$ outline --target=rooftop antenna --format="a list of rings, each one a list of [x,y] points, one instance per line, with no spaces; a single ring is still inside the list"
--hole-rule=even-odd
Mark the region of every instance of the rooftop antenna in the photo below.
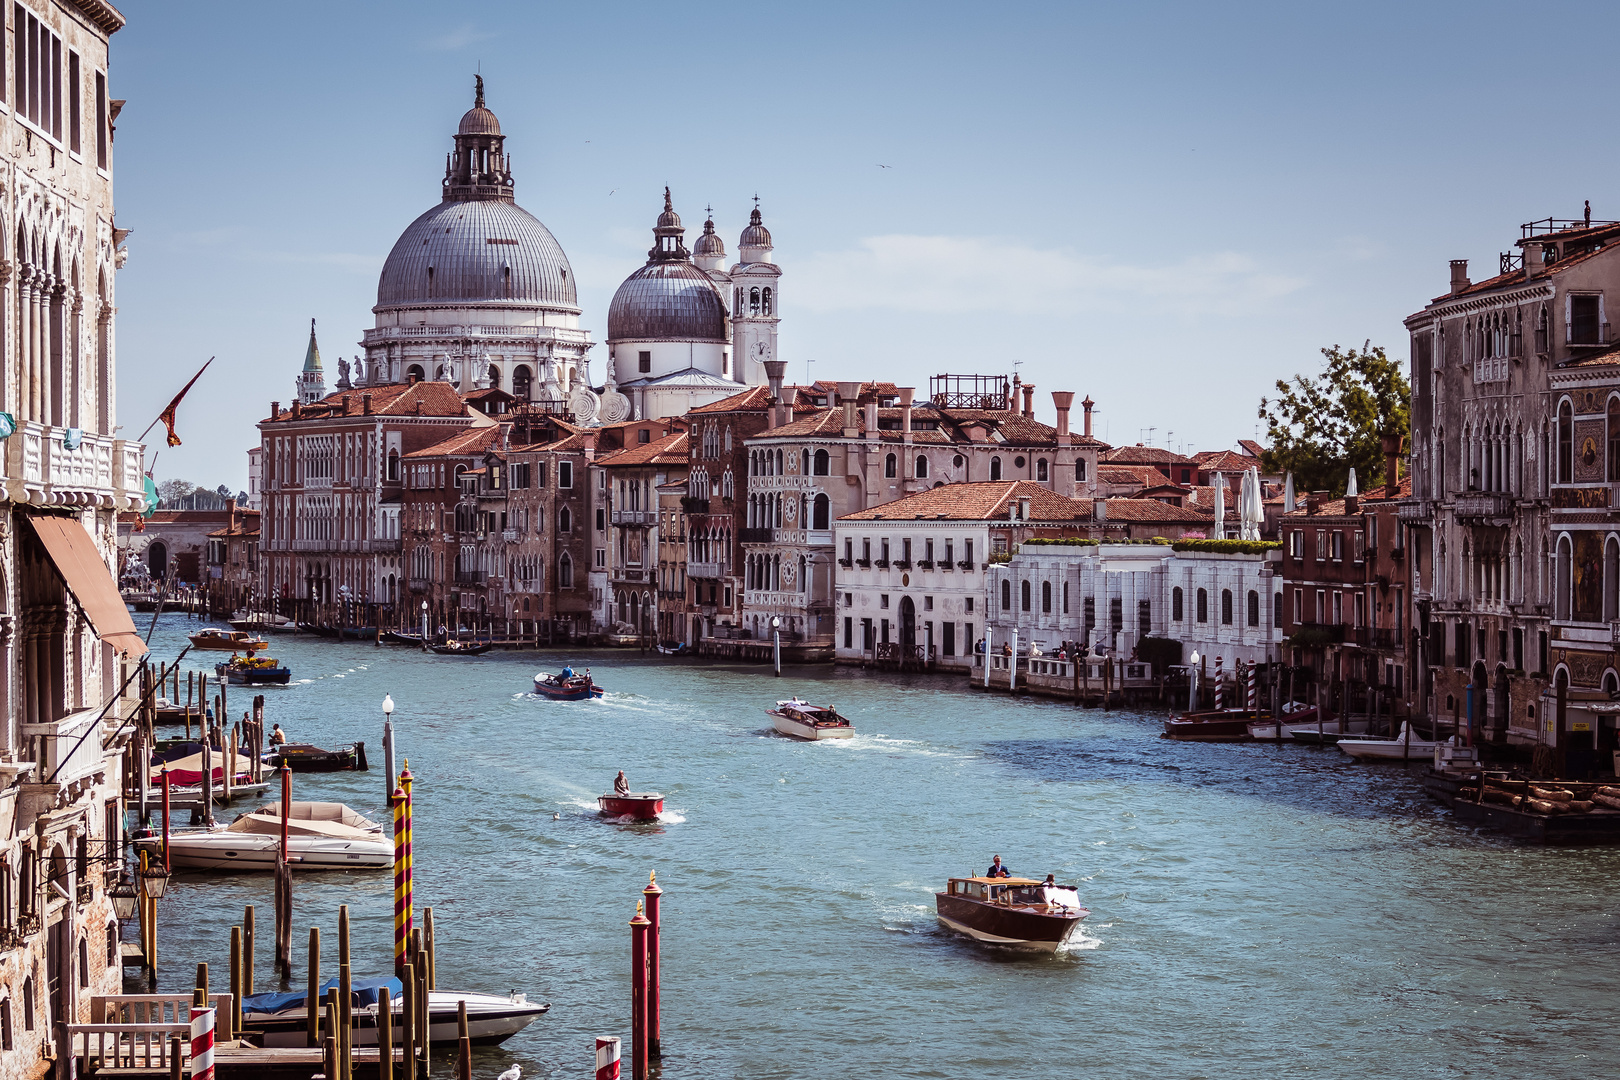
[[[810,378],[810,364],[817,362],[814,358],[810,358],[806,357],[806,387],[813,385]]]
[[[1149,426],[1147,429],[1148,436],[1147,441],[1147,445],[1150,447],[1154,445],[1153,440],[1153,436],[1156,431],[1156,426]]]

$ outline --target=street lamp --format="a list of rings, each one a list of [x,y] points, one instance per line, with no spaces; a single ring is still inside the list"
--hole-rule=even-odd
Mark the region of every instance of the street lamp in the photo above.
[[[381,707],[385,717],[383,743],[385,758],[385,785],[386,805],[393,806],[393,787],[395,782],[393,733],[391,726],[391,718],[395,705],[391,695],[385,694]]]
[[[165,893],[170,877],[170,872],[160,864],[154,862],[140,869],[137,873],[142,890],[149,899],[156,900],[161,899]]]
[[[127,880],[121,880],[105,891],[113,905],[116,917],[120,920],[126,920],[135,916],[139,893],[134,882]]]

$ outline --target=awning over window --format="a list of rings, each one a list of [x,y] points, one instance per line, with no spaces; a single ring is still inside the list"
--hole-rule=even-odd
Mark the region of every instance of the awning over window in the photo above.
[[[148,651],[136,629],[116,585],[91,537],[76,518],[28,515],[29,522],[63,579],[101,639],[119,652],[139,657]]]

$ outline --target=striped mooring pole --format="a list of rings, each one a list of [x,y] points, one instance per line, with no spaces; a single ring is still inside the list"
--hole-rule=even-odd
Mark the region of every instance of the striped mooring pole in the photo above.
[[[395,853],[394,867],[395,883],[395,952],[396,974],[402,974],[409,959],[409,944],[413,923],[412,873],[412,779],[406,759],[393,797]]]
[[[1224,681],[1223,658],[1217,655],[1216,662],[1216,668],[1214,678],[1214,706],[1217,711],[1224,707]]]
[[[1247,693],[1246,698],[1246,709],[1258,713],[1259,704],[1257,674],[1257,666],[1252,662],[1247,665],[1246,672]]]
[[[598,1037],[595,1041],[596,1080],[620,1080],[620,1068],[621,1054],[620,1039],[616,1037]]]
[[[190,1034],[191,1046],[190,1075],[193,1080],[215,1080],[214,1051],[215,1010],[211,1008],[200,1008],[193,1006],[190,1012]]]

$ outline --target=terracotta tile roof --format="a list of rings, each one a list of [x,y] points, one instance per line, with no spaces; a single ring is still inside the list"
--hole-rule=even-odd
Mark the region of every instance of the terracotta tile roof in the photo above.
[[[688,437],[686,432],[679,432],[645,444],[634,444],[598,459],[597,464],[606,467],[623,467],[656,464],[686,464],[688,460]]]
[[[300,407],[300,415],[295,418],[291,409],[284,409],[278,418],[265,418],[264,423],[359,417],[363,414],[364,396],[370,396],[374,413],[381,415],[417,415],[417,405],[421,406],[420,415],[440,417],[466,416],[467,408],[462,396],[449,383],[424,381],[413,384],[391,384],[336,392],[311,405]]]
[[[1580,359],[1567,361],[1557,366],[1560,369],[1583,367],[1590,367],[1609,366],[1620,364],[1620,348],[1615,348],[1584,357]]]
[[[1207,524],[1213,522],[1213,513],[1185,506],[1177,507],[1156,499],[1134,498],[1111,498],[1106,500],[1106,521],[1150,522]]]
[[[1460,292],[1443,294],[1432,299],[1431,305],[1495,289],[1524,284],[1528,280],[1523,267],[1470,284]],[[1535,239],[1555,238],[1562,242],[1590,237],[1612,236],[1620,232],[1620,227],[1606,226],[1600,227],[1571,229],[1544,235]],[[1567,257],[1544,267],[1543,276],[1552,277],[1608,249],[1601,247],[1594,250]]]
[[[723,413],[745,411],[762,412],[767,406],[770,399],[770,391],[768,386],[757,386],[718,401],[692,409],[688,414]],[[816,407],[801,394],[794,407],[795,413],[812,411]]]
[[[1152,466],[1146,465],[1107,465],[1099,464],[1097,470],[1098,482],[1118,486],[1135,485],[1141,487],[1150,487],[1166,484],[1170,479],[1164,472]]]
[[[1262,457],[1264,453],[1264,448],[1254,440],[1244,440],[1240,439],[1237,444],[1250,455],[1256,458]]]
[[[238,510],[241,519],[221,529],[208,533],[211,537],[258,536],[261,530],[260,524],[261,516],[259,511],[247,510]]]
[[[884,505],[846,515],[838,520],[847,521],[939,519],[984,521],[1006,518],[1010,507],[1023,498],[1030,498],[1030,521],[1049,522],[1089,521],[1092,517],[1090,500],[1078,500],[1059,495],[1032,481],[998,481],[951,484],[924,491]]]
[[[500,426],[484,426],[457,432],[437,443],[404,455],[405,459],[414,459],[449,456],[473,456],[480,455],[496,446],[499,440]]]
[[[1313,515],[1307,513],[1303,497],[1298,501],[1298,509],[1292,514],[1286,514],[1282,517],[1292,520],[1296,519],[1342,516],[1347,516],[1346,502],[1344,498],[1325,501],[1319,505],[1318,512]],[[1386,503],[1392,501],[1386,493],[1386,484],[1360,493],[1358,500],[1363,511],[1368,503]],[[1410,497],[1412,488],[1411,477],[1405,477],[1396,486],[1395,499]]]
[[[1256,467],[1260,464],[1255,458],[1230,450],[1197,452],[1193,457],[1201,469],[1210,472],[1220,471],[1228,474],[1245,472],[1249,467]]]
[[[1114,448],[1101,455],[1099,461],[1112,464],[1135,465],[1148,465],[1159,467],[1175,464],[1197,464],[1193,459],[1177,454],[1167,449],[1138,444],[1134,446],[1123,446]]]

